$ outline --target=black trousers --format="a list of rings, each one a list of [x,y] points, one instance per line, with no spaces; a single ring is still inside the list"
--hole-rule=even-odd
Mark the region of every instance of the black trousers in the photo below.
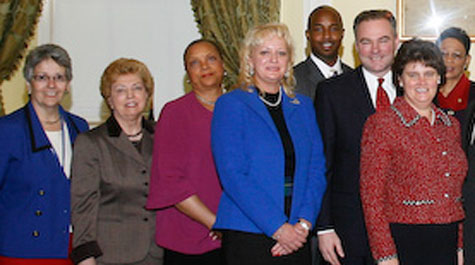
[[[164,265],[224,265],[224,257],[222,253],[221,249],[213,250],[202,254],[196,255],[185,254],[173,251],[168,249],[164,249]]]
[[[278,257],[272,257],[271,250],[276,243],[276,241],[262,234],[258,234],[227,230],[223,231],[222,248],[227,265],[307,265],[311,265],[311,259],[310,244],[308,242],[300,249],[292,254]]]
[[[457,259],[458,223],[442,224],[393,224],[390,224],[391,233],[396,245],[397,252],[400,265],[457,265]]]

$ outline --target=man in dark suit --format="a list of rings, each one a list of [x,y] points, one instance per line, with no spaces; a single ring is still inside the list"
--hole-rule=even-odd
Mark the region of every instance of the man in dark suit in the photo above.
[[[392,83],[391,65],[399,42],[396,31],[396,23],[394,17],[388,10],[371,10],[360,13],[354,20],[355,46],[362,65],[352,71],[319,83],[315,102],[317,117],[324,141],[327,166],[328,185],[318,222],[318,232],[319,248],[325,260],[333,265],[346,264],[356,265],[365,264],[374,264],[369,248],[359,191],[359,181],[360,143],[363,127],[366,120],[378,108],[386,107],[396,98],[396,91]]]
[[[294,75],[297,81],[296,92],[309,96],[309,97],[314,100],[317,84],[321,81],[328,78],[351,70],[349,66],[341,62],[338,53],[344,33],[343,23],[340,15],[336,9],[326,5],[315,8],[309,15],[307,29],[305,33],[311,47],[311,53],[306,60],[301,62],[294,67]]]
[[[464,247],[463,251],[465,264],[475,264],[475,191],[475,136],[474,132],[475,124],[475,99],[469,103],[469,104],[466,110],[465,125],[462,131],[462,144],[467,156],[469,167],[466,180],[463,186],[463,201],[466,217],[463,226],[463,235]]]
[[[342,20],[338,11],[332,7],[326,5],[322,5],[314,9],[310,14],[308,18],[307,30],[305,32],[306,37],[311,48],[311,54],[303,61],[294,67],[294,75],[296,79],[296,92],[309,96],[312,100],[314,99],[318,83],[323,80],[352,70],[350,67],[342,62],[338,54],[344,34],[344,29]],[[323,263],[321,256],[318,250],[318,241],[315,233],[311,238],[312,265],[318,265]]]

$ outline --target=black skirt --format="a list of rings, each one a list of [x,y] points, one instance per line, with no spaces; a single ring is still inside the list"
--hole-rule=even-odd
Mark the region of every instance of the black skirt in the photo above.
[[[400,265],[457,265],[457,259],[458,221],[457,223],[443,224],[390,224],[391,233],[396,245],[397,253]]]
[[[194,255],[192,254],[185,254],[167,249],[164,249],[164,265],[205,265],[203,264],[210,265],[225,265],[224,260],[221,249],[217,249],[201,254]]]
[[[223,230],[222,247],[223,253],[226,261],[226,265],[307,265],[311,265],[311,258],[310,245],[308,241],[304,246],[297,251],[291,254],[278,257],[273,257],[271,253],[271,249],[277,242],[263,234],[259,234],[249,233],[231,230]]]

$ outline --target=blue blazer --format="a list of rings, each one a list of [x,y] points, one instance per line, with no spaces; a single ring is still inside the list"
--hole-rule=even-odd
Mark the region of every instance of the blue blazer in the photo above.
[[[284,213],[284,170],[285,164],[284,151],[279,133],[265,105],[259,98],[254,87],[246,91],[237,89],[220,97],[215,106],[212,124],[212,149],[216,165],[223,188],[223,192],[218,209],[215,229],[228,229],[256,233],[263,233],[270,237],[282,225],[286,222],[293,224],[297,222],[299,218],[304,218],[314,224],[320,208],[321,200],[327,184],[324,175],[325,163],[321,138],[316,121],[315,112],[310,99],[301,95],[291,98],[284,94],[282,104],[284,118],[294,145],[296,161],[292,202],[290,218]]]
[[[26,106],[0,119],[0,255],[9,257],[26,258],[66,258],[68,254],[70,215],[70,182],[66,177],[53,151],[50,143],[30,101]],[[78,133],[88,130],[88,124],[84,119],[66,112],[60,106],[60,114],[66,122],[72,144]]]

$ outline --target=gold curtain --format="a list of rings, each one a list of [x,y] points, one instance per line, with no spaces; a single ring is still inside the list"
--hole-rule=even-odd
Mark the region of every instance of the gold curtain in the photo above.
[[[42,0],[0,0],[0,85],[4,80],[8,80],[14,72],[18,68],[27,46],[28,42],[31,38],[33,34],[42,9]],[[4,114],[3,100],[0,92],[0,116]]]
[[[224,82],[228,88],[236,84],[239,67],[239,48],[242,40],[249,29],[256,25],[272,22],[279,22],[280,0],[191,0],[192,8],[201,34],[203,38],[215,41],[220,47],[223,53],[223,58],[227,77]]]

